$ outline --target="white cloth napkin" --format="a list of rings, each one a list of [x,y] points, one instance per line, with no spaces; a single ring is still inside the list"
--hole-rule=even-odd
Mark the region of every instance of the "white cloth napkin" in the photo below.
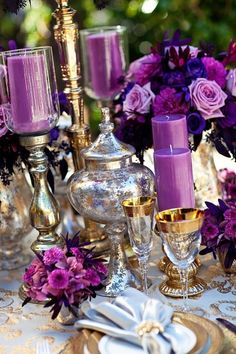
[[[105,301],[96,305],[90,302],[83,303],[82,310],[86,318],[77,321],[75,325],[78,329],[87,328],[97,330],[107,334],[142,346],[145,352],[149,354],[169,354],[173,353],[180,354],[185,354],[183,342],[186,341],[186,327],[176,323],[171,322],[173,312],[172,308],[155,299],[151,299],[141,292],[133,288],[128,288],[122,294],[112,301],[112,303]],[[155,327],[154,331],[144,333],[148,326]],[[158,333],[158,327],[164,329]],[[195,335],[192,333],[191,341]]]

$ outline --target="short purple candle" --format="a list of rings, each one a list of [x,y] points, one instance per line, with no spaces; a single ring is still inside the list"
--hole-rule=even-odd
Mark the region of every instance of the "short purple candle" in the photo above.
[[[13,56],[8,58],[8,69],[9,85],[11,104],[13,127],[14,131],[19,134],[30,134],[49,131],[50,128],[48,119],[49,117],[49,109],[52,105],[52,98],[48,96],[47,89],[47,78],[44,59],[43,55],[30,55],[26,56],[20,55],[22,56]]]
[[[182,114],[171,114],[169,115],[158,115],[152,118],[152,125],[153,143],[154,151],[165,148],[169,147],[171,144],[173,148],[188,148],[188,140],[187,125],[186,116]]]
[[[117,32],[113,31],[106,31],[108,32],[92,34],[87,37],[88,55],[90,74],[92,93],[96,99],[107,100],[111,99],[120,89],[121,87],[119,80],[122,76],[124,74],[123,69],[123,62],[122,58],[124,55],[120,46],[119,36]]]
[[[155,178],[159,211],[175,208],[195,208],[194,187],[192,168],[191,153],[189,149],[183,148],[173,148],[169,148],[157,150],[154,154]]]

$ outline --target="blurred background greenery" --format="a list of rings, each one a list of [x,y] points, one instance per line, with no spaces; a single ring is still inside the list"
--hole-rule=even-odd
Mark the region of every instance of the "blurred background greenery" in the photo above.
[[[80,28],[85,28],[103,25],[114,25],[119,24],[124,25],[128,28],[130,61],[135,59],[149,52],[152,45],[162,38],[164,32],[169,30],[171,35],[176,29],[180,29],[182,33],[182,37],[191,37],[193,45],[197,46],[200,41],[205,41],[214,45],[217,52],[223,51],[227,49],[228,44],[231,39],[236,39],[236,0],[112,0],[110,5],[105,9],[101,10],[97,10],[92,0],[72,0],[68,3],[77,10],[77,17]],[[27,46],[30,47],[44,45],[48,44],[53,46],[56,54],[56,47],[53,38],[52,29],[54,22],[51,14],[56,5],[55,0],[31,0],[32,5],[27,7],[16,15],[3,12],[2,7],[0,7],[0,45],[6,49],[8,39],[15,39],[19,48]],[[59,62],[57,62],[59,87],[61,90],[62,84],[60,81]]]

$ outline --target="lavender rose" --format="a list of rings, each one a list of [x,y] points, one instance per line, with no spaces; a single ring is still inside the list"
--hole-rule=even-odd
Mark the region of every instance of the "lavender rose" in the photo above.
[[[225,86],[226,81],[226,77],[227,73],[223,65],[223,64],[211,57],[205,57],[201,59],[206,69],[207,75],[208,80],[215,80],[218,85],[222,88]]]
[[[224,106],[227,96],[222,90],[218,84],[214,81],[210,81],[204,78],[198,78],[197,80],[193,81],[191,85],[189,86],[190,96],[193,104],[196,108],[200,112],[204,119],[208,119],[215,118],[224,117],[223,113],[221,112],[220,108]]]
[[[130,65],[128,73],[128,79],[132,79],[137,82],[140,86],[142,86],[148,83],[153,75],[159,73],[161,69],[161,56],[157,54],[151,53],[151,54],[141,57],[143,58],[138,59],[132,63]]]
[[[123,109],[126,114],[127,114],[129,120],[130,119],[134,119],[136,118],[136,114],[137,112],[140,116],[141,115],[149,113],[151,104],[154,99],[155,95],[152,92],[150,88],[150,83],[142,87],[136,83],[126,96],[126,98],[123,104]]]
[[[187,112],[189,108],[189,104],[185,101],[183,99],[183,94],[181,93],[177,93],[175,89],[173,88],[166,88],[162,90],[161,90],[159,95],[156,96],[154,101],[153,108],[155,114],[166,114],[183,113],[183,114],[187,113]]]
[[[231,69],[228,74],[226,78],[226,87],[228,91],[232,96],[236,97],[236,69]]]

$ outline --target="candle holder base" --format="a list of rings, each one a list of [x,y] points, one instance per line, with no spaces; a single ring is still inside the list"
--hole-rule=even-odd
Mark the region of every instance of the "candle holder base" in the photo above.
[[[159,288],[162,294],[171,297],[182,297],[182,287],[179,274],[178,269],[168,258],[169,257],[165,256],[159,261],[159,266],[160,270],[164,272],[170,278],[162,283],[161,283]],[[195,296],[201,294],[206,289],[207,285],[204,280],[196,276],[200,263],[198,257],[191,265],[189,268],[189,278],[188,282],[189,286],[188,289],[188,296]]]

